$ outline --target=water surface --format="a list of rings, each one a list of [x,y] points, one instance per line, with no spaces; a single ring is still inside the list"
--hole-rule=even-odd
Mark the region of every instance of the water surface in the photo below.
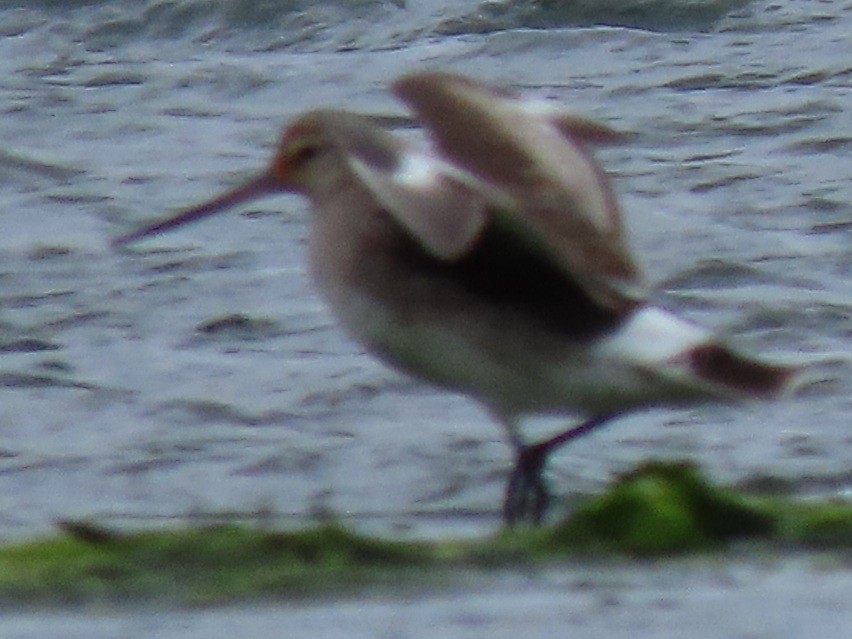
[[[746,349],[776,356],[836,359],[831,381],[775,405],[639,413],[555,457],[551,477],[566,506],[648,457],[692,458],[720,481],[770,483],[804,495],[848,496],[850,488],[850,345],[852,341],[852,90],[852,2],[574,2],[569,10],[554,2],[243,1],[0,2],[0,495],[0,537],[10,539],[49,532],[55,519],[87,516],[122,525],[188,521],[218,513],[265,514],[288,526],[329,510],[362,529],[412,535],[484,534],[496,528],[509,451],[486,414],[468,400],[419,385],[380,366],[340,332],[311,287],[303,262],[309,212],[297,197],[271,199],[119,253],[109,248],[109,238],[239,181],[266,163],[282,124],[304,109],[328,105],[392,114],[402,111],[385,90],[390,79],[404,72],[435,68],[465,73],[562,103],[636,135],[629,144],[599,153],[619,189],[636,246],[663,304],[734,337]],[[818,580],[808,560],[761,569],[768,598],[780,611],[808,594],[803,583]],[[451,603],[429,600],[396,610],[395,604],[366,604],[362,623],[389,624],[388,636],[417,636],[410,624],[392,625],[395,615],[424,615]],[[143,617],[102,620],[102,636],[138,634],[152,622]],[[552,608],[547,577],[525,583],[533,611]],[[270,611],[254,634],[280,616],[310,626],[308,612]],[[711,588],[715,578],[686,570],[683,588]],[[850,591],[849,572],[828,576],[830,593]],[[665,588],[641,572],[625,578],[645,582],[665,602]],[[497,609],[507,594],[487,584],[485,598]],[[637,606],[659,636],[670,636],[651,622],[662,609]],[[187,622],[199,634],[213,618],[201,615]],[[33,621],[22,619],[19,636],[35,636]],[[527,610],[519,600],[517,612],[563,624]],[[742,599],[725,589],[718,603]]]

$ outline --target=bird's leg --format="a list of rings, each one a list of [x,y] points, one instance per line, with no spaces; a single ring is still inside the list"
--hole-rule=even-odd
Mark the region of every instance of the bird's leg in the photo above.
[[[550,502],[550,495],[545,483],[543,476],[544,467],[547,460],[547,449],[540,444],[521,447],[516,450],[515,465],[509,476],[504,501],[504,519],[507,525],[511,526],[521,521],[526,521],[532,524],[539,524]]]
[[[515,451],[515,465],[509,477],[504,500],[504,519],[510,526],[520,519],[527,519],[530,511],[543,513],[546,508],[549,497],[542,478],[542,473],[546,455],[538,446],[525,444],[519,432],[518,418],[493,410],[492,415],[502,424],[510,442]],[[534,520],[540,520],[540,513]]]
[[[516,451],[516,461],[507,484],[504,505],[504,520],[510,526],[523,521],[532,524],[540,523],[549,505],[550,495],[543,477],[543,472],[549,455],[553,450],[570,441],[586,434],[611,420],[615,414],[605,414],[594,417],[579,425],[564,431],[545,441],[530,445],[522,444],[513,427],[510,431]]]

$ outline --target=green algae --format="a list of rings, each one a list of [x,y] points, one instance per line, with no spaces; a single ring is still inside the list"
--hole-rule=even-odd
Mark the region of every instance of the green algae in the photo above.
[[[552,541],[570,546],[639,555],[652,555],[674,553],[715,547],[742,538],[771,536],[776,523],[771,513],[730,490],[712,486],[703,480],[693,465],[653,462],[625,475],[604,494],[581,505],[570,519],[555,527],[551,534]]]
[[[319,596],[367,587],[399,588],[406,583],[418,587],[473,570],[511,569],[593,556],[658,557],[713,551],[744,539],[769,549],[806,548],[843,551],[852,548],[852,507],[848,503],[753,497],[707,483],[693,465],[674,463],[650,463],[620,477],[607,491],[582,503],[568,519],[551,526],[505,530],[487,538],[443,541],[401,541],[361,535],[331,523],[293,532],[272,531],[239,524],[171,530],[118,532],[86,522],[64,522],[58,536],[0,548],[0,605],[56,606],[156,602],[184,605],[202,605],[241,600]]]
[[[297,532],[268,532],[246,526],[228,525],[180,530],[115,533],[84,523],[63,524],[66,535],[0,549],[0,602],[75,605],[97,602],[160,601],[200,604],[268,596],[304,596],[382,581],[392,575],[398,578],[406,569],[434,564],[435,552],[426,544],[385,540],[358,535],[335,525],[324,525]]]

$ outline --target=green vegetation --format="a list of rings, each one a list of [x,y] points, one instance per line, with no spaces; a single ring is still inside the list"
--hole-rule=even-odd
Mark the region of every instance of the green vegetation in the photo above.
[[[339,526],[327,524],[296,532],[275,532],[238,524],[181,530],[122,533],[78,521],[60,524],[62,534],[54,538],[0,548],[0,605],[31,606],[134,602],[198,605],[257,598],[323,595],[366,586],[399,588],[402,582],[421,588],[466,569],[503,569],[567,560],[579,556],[662,556],[717,549],[740,539],[750,539],[765,546],[840,549],[852,548],[852,506],[844,503],[817,503],[748,497],[707,484],[691,465],[650,463],[620,478],[606,493],[583,503],[569,519],[553,526],[505,530],[487,539],[446,541],[393,541],[356,534]]]

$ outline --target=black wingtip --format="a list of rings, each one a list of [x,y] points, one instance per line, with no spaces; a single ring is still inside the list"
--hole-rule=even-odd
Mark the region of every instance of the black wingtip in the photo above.
[[[692,369],[703,379],[729,389],[737,394],[760,399],[768,399],[781,395],[789,389],[793,380],[800,371],[800,367],[761,362],[736,353],[722,345],[710,343],[699,346],[691,350],[689,356]]]

